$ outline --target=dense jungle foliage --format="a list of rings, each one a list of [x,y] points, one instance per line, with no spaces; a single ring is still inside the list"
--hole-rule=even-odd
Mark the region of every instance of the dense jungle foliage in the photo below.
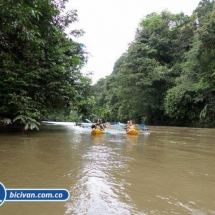
[[[68,0],[21,0],[17,1],[13,0],[2,0],[0,3],[0,121],[5,124],[24,124],[26,129],[38,128],[41,120],[46,119],[55,119],[57,115],[64,116],[69,114],[71,110],[80,116],[88,113],[88,108],[91,104],[91,97],[90,88],[91,80],[88,75],[84,75],[80,72],[87,59],[87,54],[84,50],[84,45],[76,42],[65,33],[65,29],[77,20],[77,12],[73,10],[65,12],[65,6]],[[69,36],[81,36],[84,32],[81,30],[72,30]]]
[[[91,76],[81,74],[81,70],[88,59],[84,45],[76,42],[72,38],[83,35],[83,30],[72,30],[69,36],[64,31],[78,19],[76,10],[65,11],[65,6],[68,0],[18,0],[1,0],[0,5],[0,121],[4,124],[23,124],[26,129],[36,129],[42,120],[76,121],[88,118],[92,120],[98,117],[104,120],[124,122],[129,119],[133,119],[136,124],[142,122],[152,125],[169,125],[186,126],[215,127],[215,0],[201,0],[191,16],[183,14],[173,14],[168,11],[149,14],[141,20],[137,29],[135,38],[128,48],[116,62],[111,75],[99,80],[95,85],[91,86]]]
[[[124,121],[128,119],[132,119],[137,123],[143,122],[152,125],[166,125],[189,126],[215,127],[215,4],[214,0],[202,0],[194,11],[192,15],[188,16],[182,13],[178,14],[173,14],[167,11],[150,14],[140,21],[134,40],[129,46],[126,52],[116,61],[111,75],[101,79],[93,86],[97,103],[97,107],[100,107],[100,115],[105,119],[117,121]]]

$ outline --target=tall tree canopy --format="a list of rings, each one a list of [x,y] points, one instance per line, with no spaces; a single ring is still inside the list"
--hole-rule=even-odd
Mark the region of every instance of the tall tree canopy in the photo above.
[[[144,122],[153,125],[193,125],[215,127],[215,65],[214,61],[215,53],[215,4],[214,0],[202,0],[191,16],[188,16],[182,13],[177,14],[173,14],[167,11],[149,14],[145,18],[141,20],[134,40],[129,46],[127,52],[122,55],[116,62],[112,74],[104,79],[99,89],[103,89],[101,93],[97,93],[97,103],[107,107],[111,110],[110,114],[110,118],[124,121],[129,118],[139,122]]]
[[[86,55],[83,45],[78,43],[71,39],[66,35],[65,30],[69,25],[77,20],[77,12],[73,10],[65,12],[64,10],[67,0],[22,0],[18,1],[10,0],[3,0],[0,4],[1,5],[0,14],[0,73],[1,77],[0,82],[0,120],[6,123],[10,123],[19,122],[25,125],[25,129],[32,128],[38,128],[39,122],[48,113],[58,110],[68,111],[72,108],[77,108],[81,111],[85,112],[84,103],[90,94],[89,90],[91,81],[87,76],[83,76],[80,71],[86,60]],[[82,35],[82,30],[73,30],[70,35],[77,36]]]

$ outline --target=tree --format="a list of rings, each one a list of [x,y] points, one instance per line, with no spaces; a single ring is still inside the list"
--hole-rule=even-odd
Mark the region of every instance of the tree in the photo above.
[[[104,79],[99,84],[100,90],[97,102],[104,108],[110,110],[109,117],[121,120],[132,119],[136,122],[143,122],[154,125],[177,125],[215,127],[215,65],[214,61],[215,51],[215,0],[202,0],[196,9],[190,17],[183,14],[172,14],[167,11],[149,14],[140,23],[134,41],[129,46],[127,51],[116,62],[112,74]]]
[[[176,87],[168,91],[165,101],[165,108],[168,115],[175,119],[183,119],[183,123],[197,122],[203,126],[214,126],[215,112],[214,103],[215,105],[215,83],[214,72],[215,66],[214,62],[215,46],[215,41],[214,32],[215,22],[214,23],[215,16],[214,1],[210,1],[204,0],[199,3],[199,5],[195,11],[196,17],[198,17],[198,24],[196,28],[192,42],[190,44],[190,49],[184,57],[184,62],[181,67],[183,70],[180,77],[176,81]]]
[[[181,44],[180,38],[182,34],[179,34],[179,28],[188,21],[188,17],[181,13],[174,15],[164,10],[161,14],[153,13],[149,15],[141,21],[134,42],[130,44],[125,62],[120,71],[119,70],[120,96],[121,103],[120,114],[128,118],[132,118],[139,122],[142,121],[152,124],[165,124],[168,118],[165,114],[164,107],[164,100],[167,90],[175,85],[175,77],[177,77],[181,74],[180,63],[183,58],[178,56],[178,51],[181,55],[186,51],[186,47],[178,44]],[[187,42],[185,38],[184,45]]]
[[[5,122],[9,123],[21,123],[25,125],[25,129],[32,128],[38,128],[39,122],[46,114],[56,110],[65,110],[69,112],[70,108],[78,105],[79,102],[85,98],[84,96],[78,97],[79,92],[84,90],[80,86],[89,86],[91,81],[90,79],[84,77],[80,72],[86,60],[86,56],[83,45],[76,42],[68,37],[64,31],[69,25],[77,20],[77,14],[74,9],[63,14],[67,0],[61,0],[57,1],[51,0],[43,0],[39,1],[35,0],[30,1],[22,0],[18,1],[8,0],[3,0],[0,12],[0,71],[1,76],[0,85],[0,119]],[[81,35],[82,31],[75,30],[70,33],[74,36]]]

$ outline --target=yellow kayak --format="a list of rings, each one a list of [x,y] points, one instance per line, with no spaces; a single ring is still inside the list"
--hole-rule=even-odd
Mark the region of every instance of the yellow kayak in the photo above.
[[[96,134],[103,134],[107,133],[103,130],[97,129],[98,128],[94,129],[91,131],[91,134],[95,135]]]
[[[132,129],[129,129],[126,133],[130,135],[138,135],[139,132],[135,129],[131,128]]]

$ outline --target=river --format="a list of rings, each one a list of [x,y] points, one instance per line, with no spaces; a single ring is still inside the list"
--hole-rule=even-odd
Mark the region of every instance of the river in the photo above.
[[[39,131],[25,133],[1,131],[0,136],[0,180],[6,188],[61,188],[69,190],[70,198],[63,202],[5,202],[0,208],[0,214],[5,215],[70,215],[153,215],[170,214],[215,215],[215,129],[211,129],[168,127],[149,127],[150,134],[141,133],[137,136],[126,135],[124,131],[109,129],[110,135],[91,135],[90,129],[78,127],[71,123],[54,124],[43,125]]]

